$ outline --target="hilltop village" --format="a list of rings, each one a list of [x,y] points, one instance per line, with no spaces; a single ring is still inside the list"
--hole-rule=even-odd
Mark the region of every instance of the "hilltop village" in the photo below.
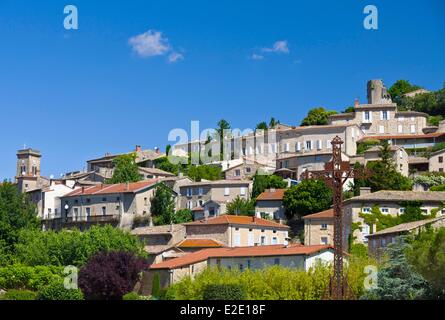
[[[343,113],[327,113],[324,122],[294,126],[273,121],[259,125],[255,132],[239,136],[221,134],[229,126],[220,125],[220,140],[211,138],[168,146],[164,152],[159,149],[145,151],[139,144],[124,154],[109,154],[86,161],[86,170],[68,172],[57,178],[41,176],[42,152],[32,148],[18,150],[15,183],[20,193],[27,194],[34,205],[43,230],[77,229],[87,232],[92,226],[108,224],[131,233],[142,241],[148,257],[146,269],[138,291],[146,296],[152,294],[154,276],[159,277],[160,287],[166,288],[189,276],[193,277],[212,265],[233,270],[256,270],[276,265],[309,271],[318,261],[333,261],[333,215],[331,190],[323,182],[304,180],[305,171],[322,171],[332,158],[332,139],[341,138],[341,159],[355,168],[369,168],[373,173],[371,177],[349,180],[344,186],[343,217],[344,247],[348,251],[361,250],[378,259],[385,248],[399,236],[417,231],[426,226],[445,227],[445,129],[445,119],[431,123],[431,114],[400,106],[395,102],[381,80],[370,80],[367,84],[367,103],[356,102]],[[223,144],[236,151],[214,157],[209,162],[192,165],[188,159],[206,148],[219,147]],[[430,92],[419,88],[396,99],[414,99]],[[182,164],[170,163],[171,158],[185,159]]]

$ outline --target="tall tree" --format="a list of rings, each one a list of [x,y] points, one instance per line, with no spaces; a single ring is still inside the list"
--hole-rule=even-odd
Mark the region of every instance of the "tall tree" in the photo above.
[[[368,299],[391,300],[410,300],[426,298],[430,289],[428,284],[424,278],[419,274],[415,272],[408,262],[405,255],[408,245],[401,237],[397,242],[388,246],[385,251],[389,259],[385,265],[380,269],[378,273],[377,288],[368,291],[363,298]]]
[[[272,117],[271,118],[269,122],[269,128],[275,128],[276,126],[276,125],[280,124],[280,121],[275,119],[276,118]]]
[[[142,179],[140,173],[139,175],[138,167],[136,163],[136,155],[137,154],[133,153],[128,154],[120,155],[113,159],[114,171],[112,178],[106,180],[106,184],[113,184],[131,182],[137,182]]]
[[[402,80],[398,80],[389,88],[388,93],[390,94],[391,98],[395,103],[400,104],[403,98],[403,95],[410,92],[414,91],[420,88],[419,86],[410,84],[409,80],[405,80],[401,79]]]
[[[267,130],[268,128],[267,124],[265,123],[267,122],[261,122],[257,124],[256,129],[257,130]]]
[[[20,232],[25,229],[36,230],[40,227],[40,223],[37,217],[35,205],[31,203],[27,195],[19,192],[16,185],[6,181],[0,184],[0,258],[6,259],[14,250],[14,246],[18,241]]]
[[[172,191],[168,186],[163,183],[159,183],[157,186],[153,196],[151,200],[151,206],[150,210],[152,215],[154,224],[157,225],[165,225],[174,222],[174,214],[175,204],[173,196]]]
[[[224,144],[224,139],[228,137],[229,136],[226,131],[231,129],[229,122],[224,119],[222,119],[217,123],[217,127],[216,131],[220,140],[220,159],[221,161],[224,160],[224,150],[223,146]]]
[[[255,200],[253,199],[249,200],[242,198],[238,195],[235,199],[230,202],[227,203],[226,212],[227,214],[234,215],[253,216],[255,213]]]
[[[287,190],[286,190],[283,198],[283,202],[288,218],[305,216],[305,215],[319,212],[328,209],[332,204],[332,192],[330,188],[328,188],[324,182],[319,180],[303,180],[303,181]]]
[[[301,124],[302,126],[319,125],[327,125],[328,123],[329,116],[338,113],[335,111],[329,111],[322,107],[321,107],[310,109],[306,117],[302,120]]]

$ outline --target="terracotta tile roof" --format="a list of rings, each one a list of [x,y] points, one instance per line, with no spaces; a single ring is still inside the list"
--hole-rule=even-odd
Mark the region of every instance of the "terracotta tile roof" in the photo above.
[[[132,183],[110,184],[112,185],[103,184],[97,185],[90,187],[80,188],[64,196],[64,197],[68,197],[84,195],[96,195],[118,193],[135,193],[139,191],[149,187],[157,183],[159,181],[156,179],[151,179],[153,180],[148,180]]]
[[[249,226],[270,227],[288,229],[289,227],[285,225],[281,224],[268,220],[256,217],[250,216],[225,215],[224,215],[222,215],[217,217],[206,220],[201,220],[183,224],[186,225],[190,225],[194,226],[201,225],[222,225],[226,224],[231,225],[245,225]]]
[[[333,209],[330,209],[320,212],[303,216],[303,219],[324,219],[329,218],[333,219],[334,217],[334,211]]]
[[[417,221],[400,224],[393,227],[387,228],[383,230],[374,233],[367,236],[368,237],[373,238],[371,237],[377,236],[394,233],[399,233],[409,231],[431,223],[433,223],[443,219],[445,219],[445,216],[444,216],[436,218],[430,219]]]
[[[224,247],[225,245],[213,239],[184,239],[184,240],[177,244],[176,247],[181,248],[209,248]]]
[[[445,192],[435,191],[404,191],[384,190],[380,190],[380,191],[353,197],[344,201],[344,203],[349,203],[357,201],[388,201],[392,202],[409,201],[418,201],[441,202],[445,202]]]
[[[286,190],[287,189],[268,189],[259,195],[256,200],[259,201],[265,201],[272,200],[270,201],[277,200],[283,200],[284,194]]]
[[[397,135],[386,135],[366,136],[358,140],[358,141],[362,141],[370,139],[384,140],[391,139],[418,139],[435,138],[440,137],[445,135],[445,132],[434,132],[436,133],[422,134],[417,134]]]
[[[187,254],[181,257],[169,260],[156,264],[151,265],[149,269],[173,269],[208,260],[210,258],[241,257],[281,256],[296,255],[310,255],[322,251],[332,249],[332,246],[324,245],[315,245],[311,246],[295,245],[286,246],[280,245],[270,245],[266,246],[241,247],[229,248],[215,248],[199,250],[199,251]]]

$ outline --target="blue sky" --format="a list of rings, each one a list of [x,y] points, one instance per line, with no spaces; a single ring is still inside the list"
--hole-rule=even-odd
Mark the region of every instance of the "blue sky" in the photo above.
[[[365,86],[368,79],[381,78],[388,85],[401,78],[434,90],[440,88],[445,80],[445,3],[441,1],[364,1],[352,0],[330,1],[193,1],[75,1],[79,15],[79,29],[67,31],[63,27],[65,1],[44,1],[0,0],[0,101],[2,136],[0,140],[0,178],[13,178],[15,171],[15,152],[25,144],[42,151],[42,172],[47,175],[82,169],[87,159],[100,156],[107,152],[126,152],[138,144],[145,148],[166,147],[168,132],[174,128],[190,128],[190,120],[199,120],[202,128],[212,127],[221,118],[227,119],[236,128],[250,128],[272,116],[284,123],[298,124],[310,107],[321,106],[341,111],[355,99],[366,100]],[[363,8],[368,4],[375,4],[379,11],[379,30],[363,29]],[[177,58],[175,62],[169,61],[169,57]]]

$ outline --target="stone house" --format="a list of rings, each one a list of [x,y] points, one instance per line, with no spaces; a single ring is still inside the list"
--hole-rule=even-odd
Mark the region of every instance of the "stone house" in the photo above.
[[[445,209],[442,209],[445,202],[445,192],[417,191],[404,191],[382,190],[377,192],[371,193],[369,188],[361,188],[359,196],[353,197],[344,201],[343,206],[344,210],[343,213],[344,233],[343,237],[345,248],[348,248],[348,239],[351,234],[353,223],[359,223],[360,228],[354,229],[353,234],[356,243],[367,243],[368,239],[367,236],[377,231],[374,225],[371,226],[366,224],[360,215],[370,214],[373,206],[378,206],[382,214],[386,215],[397,216],[403,213],[405,209],[402,203],[415,201],[422,203],[421,209],[425,215],[431,214],[433,209],[439,209],[437,216],[445,215]]]
[[[273,219],[280,222],[286,220],[285,211],[283,204],[283,199],[286,189],[268,189],[257,197],[256,201],[255,212],[257,216],[263,218],[267,216],[268,218]]]
[[[333,245],[334,225],[334,209],[329,209],[324,211],[312,214],[307,215],[303,217],[304,225],[304,245]]]
[[[195,211],[195,221],[207,217],[212,217],[227,213],[226,212],[226,204],[238,197],[246,199],[250,199],[250,194],[252,185],[252,181],[242,180],[219,180],[215,181],[207,181],[195,182],[183,185],[179,187],[180,203],[180,208],[182,209],[186,208]]]
[[[61,197],[61,201],[63,222],[66,226],[77,226],[81,228],[86,228],[93,224],[98,224],[109,223],[124,229],[130,229],[132,225],[134,217],[139,216],[150,216],[150,199],[153,197],[155,189],[158,184],[158,180],[149,180],[140,182],[106,185],[103,184],[89,187],[83,187]]]
[[[445,171],[445,160],[444,162],[445,156],[445,149],[443,149],[432,153],[429,158],[428,160],[429,166],[429,171],[432,172],[441,172],[441,173]]]
[[[224,174],[224,179],[229,180],[246,180],[252,178],[258,170],[262,170],[265,172],[274,171],[274,166],[273,168],[269,166],[260,163],[256,161],[252,161],[247,159],[243,159],[241,163],[237,164],[226,169],[221,172]]]
[[[405,223],[376,232],[367,236],[368,240],[368,251],[369,255],[379,258],[382,254],[384,249],[391,243],[396,242],[396,238],[403,235],[412,234],[417,234],[428,226],[435,228],[445,228],[445,216],[441,216],[436,218]]]
[[[264,268],[269,266],[278,265],[289,268],[301,269],[307,271],[317,263],[332,263],[334,254],[332,247],[319,245],[315,246],[289,245],[290,246],[276,245],[267,245],[269,246],[251,247],[225,248],[206,249],[184,255],[178,258],[152,265],[147,273],[158,273],[160,277],[161,287],[165,288],[179,281],[187,276],[194,277],[208,267],[218,267],[243,271],[248,269],[255,270]],[[143,286],[149,284],[144,282]]]
[[[228,247],[233,247],[252,246],[278,244],[286,245],[288,242],[288,226],[260,218],[247,216],[223,215],[214,218],[187,223],[184,224],[186,228],[187,239],[212,239]]]

